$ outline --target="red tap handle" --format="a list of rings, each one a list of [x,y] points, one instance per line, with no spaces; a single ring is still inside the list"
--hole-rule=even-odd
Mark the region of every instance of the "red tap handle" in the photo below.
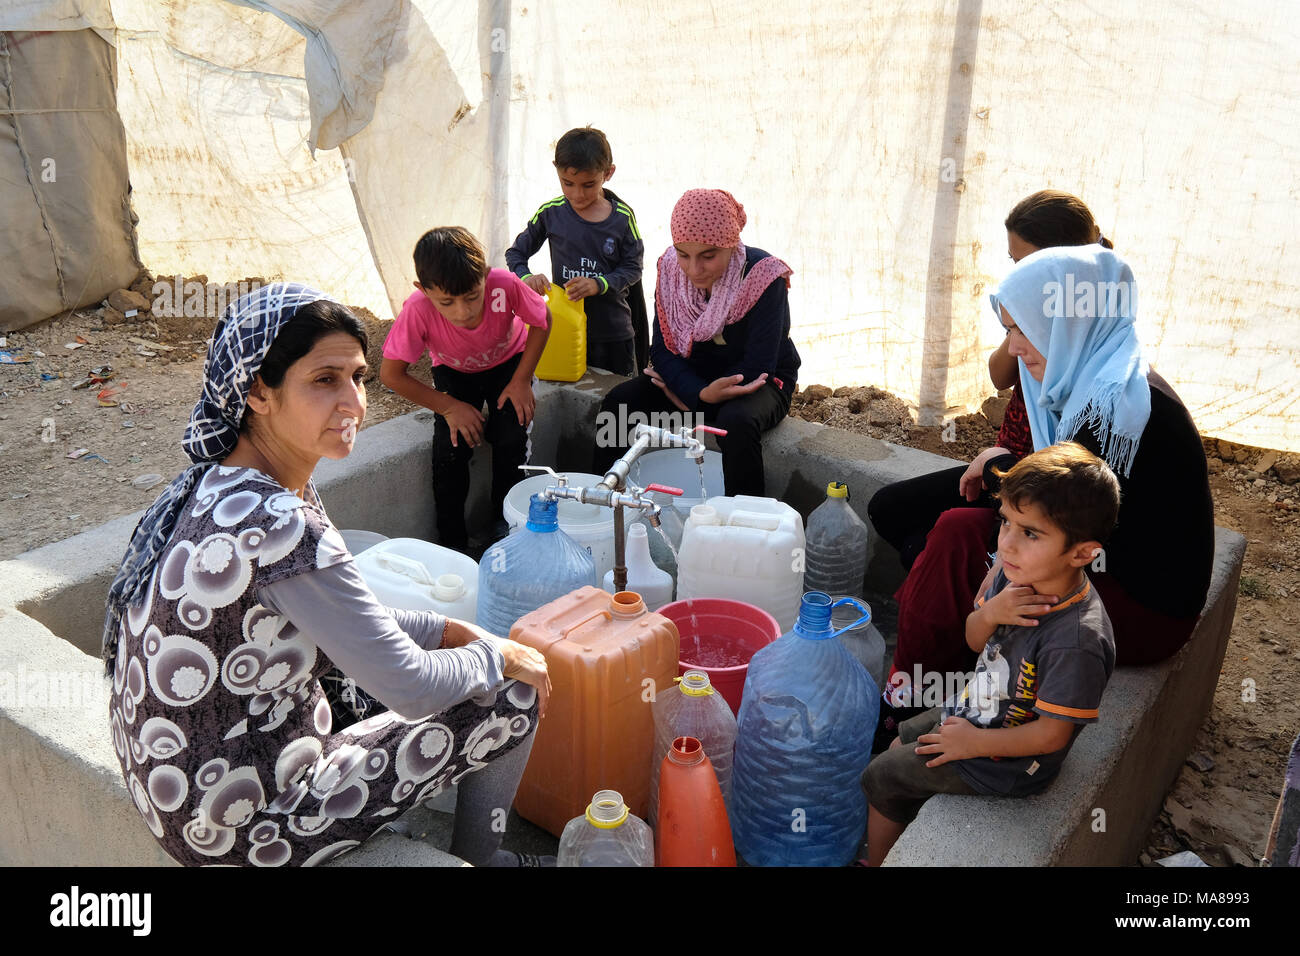
[[[645,488],[645,492],[657,492],[675,496],[680,496],[684,493],[682,489],[655,483],[650,485]]]
[[[722,437],[727,435],[727,430],[705,425],[701,425],[692,430],[698,432],[704,432]]]

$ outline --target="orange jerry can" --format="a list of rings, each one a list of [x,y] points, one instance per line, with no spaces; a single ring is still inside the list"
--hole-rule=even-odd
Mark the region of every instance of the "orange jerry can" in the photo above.
[[[613,594],[586,585],[520,618],[511,629],[510,638],[544,652],[553,686],[545,717],[539,725],[530,758],[516,795],[515,806],[521,816],[558,836],[570,819],[582,814],[594,791],[613,789],[622,794],[631,812],[643,818],[648,809],[654,729],[651,705],[655,692],[672,686],[678,670],[679,635],[674,622],[647,609],[639,594],[626,591]]]

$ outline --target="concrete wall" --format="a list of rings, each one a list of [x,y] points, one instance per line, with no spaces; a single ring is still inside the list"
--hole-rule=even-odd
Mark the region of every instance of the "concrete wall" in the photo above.
[[[0,697],[0,865],[155,865],[168,863],[138,816],[121,779],[107,726],[107,687],[100,676],[99,649],[105,594],[139,515],[135,514],[0,563],[0,680],[57,672],[83,689],[77,700],[31,704]],[[1060,779],[1047,794],[1021,801],[947,797],[931,800],[891,853],[890,864],[1121,863],[1132,862],[1209,706],[1232,620],[1244,541],[1235,533],[1219,530],[1211,599],[1195,638],[1177,658],[1157,667],[1118,670],[1106,692],[1102,721],[1082,734]],[[435,517],[429,494],[432,416],[422,411],[366,429],[348,460],[321,462],[317,484],[336,526],[427,538]],[[871,495],[886,483],[953,465],[948,459],[791,419],[766,436],[764,446],[769,494],[787,501],[805,516],[820,503],[829,480],[846,480],[853,492],[851,503],[864,520]],[[532,430],[533,461],[577,472],[589,470],[596,406],[613,377],[590,376],[576,386],[538,386],[538,418]],[[387,833],[340,860],[340,865],[451,865],[457,862],[421,841]],[[901,577],[896,554],[883,545],[867,573],[874,591],[891,591]],[[489,482],[487,455],[477,455],[472,471],[471,515],[486,523]],[[1093,832],[1093,807],[1106,810],[1106,831]]]

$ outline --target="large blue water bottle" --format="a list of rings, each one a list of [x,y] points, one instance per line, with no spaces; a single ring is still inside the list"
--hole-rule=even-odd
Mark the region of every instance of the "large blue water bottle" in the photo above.
[[[832,606],[851,604],[870,614],[852,597],[833,602],[825,592],[805,593],[794,629],[755,654],[749,666],[740,710],[732,782],[732,820],[736,849],[750,865],[839,866],[853,860],[866,825],[867,805],[858,779],[868,763],[879,711],[879,691],[865,669],[837,639],[830,622]]]
[[[535,494],[530,499],[528,520],[523,525],[484,552],[479,565],[479,585],[476,623],[498,637],[508,637],[511,627],[522,616],[582,586],[598,586],[593,560],[590,554],[559,528],[557,502]]]

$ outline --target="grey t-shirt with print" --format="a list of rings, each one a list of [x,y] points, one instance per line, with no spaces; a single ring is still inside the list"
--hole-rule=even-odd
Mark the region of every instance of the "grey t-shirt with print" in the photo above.
[[[1018,757],[981,757],[955,761],[954,768],[979,793],[1022,797],[1042,790],[1055,778],[1083,725],[1097,721],[1101,696],[1114,667],[1115,653],[1111,626],[1102,601],[1085,577],[1083,585],[1041,617],[1037,626],[998,626],[979,657],[973,679],[960,698],[944,707],[944,716],[959,716],[982,728],[1009,728],[1038,719],[1061,719],[1076,725],[1068,745],[1052,754]],[[992,598],[1009,584],[1001,570],[979,603]]]

